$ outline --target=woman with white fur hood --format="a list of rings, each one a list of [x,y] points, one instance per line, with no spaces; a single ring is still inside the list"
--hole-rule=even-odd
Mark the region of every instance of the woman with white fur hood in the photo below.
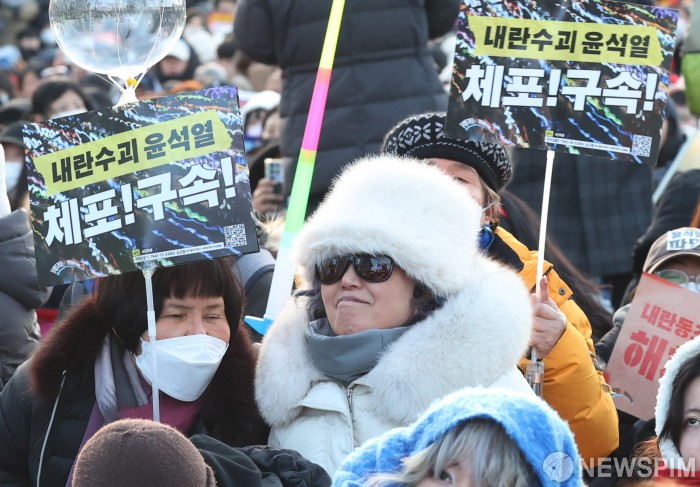
[[[332,475],[345,457],[363,442],[390,429],[412,423],[434,401],[466,386],[498,386],[529,392],[529,386],[516,366],[529,344],[532,316],[529,292],[515,273],[481,255],[477,242],[482,210],[452,178],[428,163],[387,155],[361,159],[347,168],[335,182],[330,193],[302,229],[295,246],[295,260],[300,269],[302,282],[263,340],[256,375],[256,398],[262,415],[271,426],[270,444],[296,450]]]
[[[657,437],[641,444],[640,451],[645,456],[655,456],[663,460],[663,466],[655,472],[658,478],[670,478],[681,484],[700,485],[700,410],[700,336],[682,344],[664,366],[664,374],[659,380],[659,387],[655,412],[655,430]]]

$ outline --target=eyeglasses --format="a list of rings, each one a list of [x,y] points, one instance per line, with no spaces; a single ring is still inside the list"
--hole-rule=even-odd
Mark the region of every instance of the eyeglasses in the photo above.
[[[394,263],[390,257],[383,255],[375,256],[364,254],[358,255],[350,255],[334,257],[316,266],[316,276],[321,284],[327,285],[332,284],[338,281],[343,277],[349,266],[352,262],[356,274],[363,280],[367,282],[376,283],[382,282],[389,279],[393,271]]]
[[[679,285],[682,285],[692,281],[700,285],[700,274],[696,275],[689,275],[681,270],[671,269],[666,269],[653,273],[663,279]]]

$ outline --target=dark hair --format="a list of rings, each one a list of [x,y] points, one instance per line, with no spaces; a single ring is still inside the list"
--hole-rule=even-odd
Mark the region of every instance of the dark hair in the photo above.
[[[665,422],[659,435],[659,440],[670,438],[676,448],[680,451],[680,444],[681,434],[683,430],[683,421],[684,399],[685,393],[691,382],[700,376],[700,354],[698,354],[686,361],[680,368],[673,382],[671,395],[668,412]]]
[[[165,299],[169,297],[179,298],[190,297],[223,297],[226,316],[231,332],[231,338],[235,337],[241,318],[243,302],[243,292],[241,284],[231,270],[228,258],[210,260],[203,260],[188,264],[170,267],[158,268],[152,277],[153,301],[156,319],[160,317]],[[147,309],[145,281],[141,272],[132,272],[99,280],[95,290],[95,300],[100,320],[108,324],[129,351],[135,352],[141,335],[147,330]]]
[[[612,314],[602,306],[597,298],[600,293],[594,282],[575,267],[549,235],[546,240],[545,258],[554,265],[556,272],[571,289],[573,293],[573,300],[585,314],[591,325],[594,344],[612,328]],[[500,190],[500,194],[506,214],[501,217],[500,224],[526,246],[531,249],[538,247],[540,219],[531,207],[523,200],[507,190]]]
[[[691,221],[689,226],[697,228],[700,228],[700,196],[698,199],[698,204],[697,204],[692,216]]]
[[[67,78],[47,78],[41,82],[32,96],[32,113],[46,117],[49,115],[50,107],[55,101],[69,91],[73,91],[82,99],[85,106],[88,111],[92,109],[92,102],[79,85]]]
[[[34,74],[37,79],[41,79],[41,72],[46,66],[41,65],[37,62],[29,62],[22,70],[18,72],[17,77],[17,84],[20,89],[24,87],[25,78],[26,78],[28,74]]]
[[[172,267],[159,268],[153,275],[153,296],[156,319],[161,314],[165,297],[223,297],[226,316],[231,332],[228,348],[212,380],[202,396],[201,417],[208,434],[237,448],[266,441],[268,431],[258,412],[254,399],[255,354],[246,332],[239,326],[244,299],[242,286],[231,270],[231,261],[225,257],[213,260],[204,260]],[[106,335],[111,333],[118,338],[127,350],[134,352],[140,337],[147,329],[145,282],[141,272],[134,272],[101,279],[96,285],[93,295],[85,299],[61,321],[55,325],[39,346],[32,360],[34,390],[54,398],[58,391],[62,370],[91,371]],[[74,347],[81,347],[78,354]]]
[[[237,43],[232,40],[230,41],[225,41],[220,44],[217,48],[217,54],[218,58],[223,59],[229,59],[233,58],[233,57],[236,52],[237,48]]]
[[[16,41],[19,41],[25,38],[29,38],[34,37],[38,38],[39,37],[39,33],[37,29],[33,27],[26,27],[21,29],[17,32],[15,37]]]
[[[202,20],[204,29],[209,33],[209,28],[207,23],[208,17],[207,12],[203,8],[196,6],[191,6],[186,9],[186,24],[189,23],[192,18],[197,17]]]

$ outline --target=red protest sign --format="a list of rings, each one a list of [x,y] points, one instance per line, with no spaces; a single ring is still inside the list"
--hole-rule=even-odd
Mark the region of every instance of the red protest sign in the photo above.
[[[643,274],[607,367],[605,375],[608,383],[619,394],[614,401],[618,409],[646,420],[653,418],[659,379],[663,373],[663,366],[681,344],[700,334],[700,295],[653,275]]]

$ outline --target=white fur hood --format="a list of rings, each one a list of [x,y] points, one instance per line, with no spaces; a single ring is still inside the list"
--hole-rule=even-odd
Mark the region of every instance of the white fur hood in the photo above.
[[[386,421],[401,424],[409,424],[435,400],[466,386],[488,385],[506,373],[512,373],[527,347],[531,331],[532,313],[528,292],[519,277],[512,271],[484,257],[476,256],[469,264],[469,285],[447,299],[444,305],[422,321],[415,324],[386,350],[374,369],[361,379],[371,390],[371,412]],[[307,349],[305,333],[309,318],[305,310],[306,298],[292,299],[280,314],[263,341],[256,374],[256,400],[265,419],[272,426],[283,425],[296,418],[300,412],[298,405],[316,382],[325,377],[315,366]]]
[[[446,297],[462,290],[471,279],[472,264],[480,253],[478,246],[478,236],[480,228],[481,209],[464,188],[435,166],[412,159],[383,155],[361,159],[348,166],[338,178],[324,201],[305,224],[295,242],[295,259],[304,283],[310,287],[314,279],[315,266],[330,258],[353,253],[382,254],[387,255],[416,282],[424,284],[437,296]]]
[[[700,354],[700,337],[696,337],[678,347],[675,353],[666,363],[664,367],[665,371],[659,382],[655,412],[655,433],[659,436],[666,422],[671,404],[671,400],[673,389],[673,383],[678,375],[680,369],[687,361]],[[659,441],[659,449],[664,460],[669,464],[677,466],[682,464],[682,456],[669,437]]]

